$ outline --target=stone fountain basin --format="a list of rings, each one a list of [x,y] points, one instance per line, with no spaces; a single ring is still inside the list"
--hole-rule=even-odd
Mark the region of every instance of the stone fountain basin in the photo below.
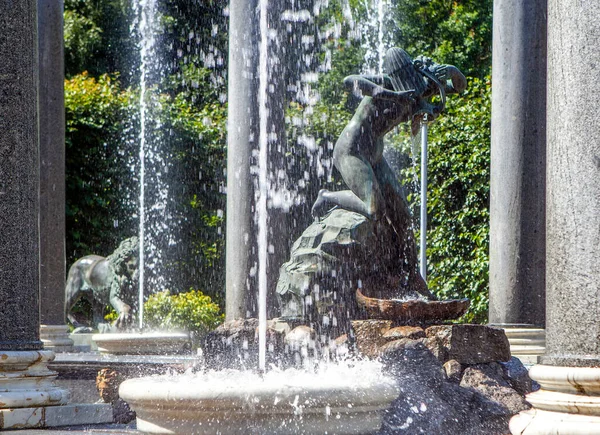
[[[145,332],[143,333],[114,333],[94,334],[92,338],[101,353],[120,355],[161,355],[182,353],[190,341],[189,335],[181,332]]]
[[[367,297],[357,288],[356,295],[356,299],[359,306],[364,308],[371,319],[390,320],[400,323],[418,323],[437,322],[457,319],[465,313],[470,305],[470,299],[447,300],[441,301],[409,300],[380,299]]]
[[[381,414],[399,394],[395,381],[381,374],[380,367],[374,369],[375,362],[368,362],[369,367],[362,363],[353,368],[334,366],[317,374],[291,370],[267,373],[263,377],[255,373],[230,370],[177,377],[152,377],[127,380],[120,387],[119,394],[137,414],[137,429],[146,433],[173,434],[225,434],[248,433],[273,434],[314,434],[318,433],[357,434],[378,432],[382,422]]]

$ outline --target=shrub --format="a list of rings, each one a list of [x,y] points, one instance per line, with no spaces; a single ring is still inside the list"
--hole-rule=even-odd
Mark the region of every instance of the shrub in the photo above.
[[[103,75],[94,79],[85,72],[65,81],[66,148],[66,201],[67,261],[70,265],[77,258],[91,253],[106,255],[116,247],[123,238],[130,237],[134,230],[133,210],[127,205],[123,205],[122,198],[127,196],[133,190],[132,179],[129,166],[133,158],[132,151],[127,147],[126,132],[132,130],[131,122],[135,98],[131,91],[121,89],[117,75]]]
[[[188,330],[194,339],[199,338],[223,322],[224,316],[217,305],[213,303],[210,297],[197,290],[191,290],[188,292],[172,295],[167,291],[156,293],[150,296],[144,305],[144,322],[146,327],[154,329],[173,330]]]

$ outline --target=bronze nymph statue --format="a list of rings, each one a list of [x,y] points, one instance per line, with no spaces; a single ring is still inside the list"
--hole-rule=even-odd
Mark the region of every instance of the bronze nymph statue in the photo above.
[[[292,246],[291,260],[281,266],[277,290],[282,316],[314,321],[320,318],[336,319],[338,326],[365,315],[360,308],[382,300],[395,304],[413,301],[421,304],[411,312],[439,318],[437,311],[446,309],[443,302],[437,302],[418,270],[417,250],[413,232],[412,218],[404,190],[383,155],[385,135],[401,123],[411,122],[413,135],[417,132],[425,115],[427,122],[436,118],[444,109],[446,94],[458,93],[466,89],[466,78],[455,66],[436,63],[425,57],[412,58],[401,48],[391,48],[386,54],[383,76],[351,75],[343,79],[346,89],[362,99],[353,116],[340,135],[333,150],[333,162],[349,189],[340,191],[320,190],[311,212],[317,218]],[[439,102],[433,103],[436,95],[440,96]],[[469,304],[459,303],[461,310]]]

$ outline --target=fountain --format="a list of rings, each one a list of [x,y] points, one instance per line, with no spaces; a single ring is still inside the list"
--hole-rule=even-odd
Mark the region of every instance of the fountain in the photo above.
[[[271,143],[270,128],[272,104],[269,100],[269,89],[272,84],[267,61],[271,36],[269,28],[269,1],[261,0],[259,4],[258,84],[257,93],[259,126],[258,131],[256,197],[257,242],[258,322],[248,328],[257,330],[257,372],[246,370],[219,370],[181,376],[132,379],[121,384],[119,394],[137,413],[138,429],[151,433],[235,433],[253,428],[260,432],[277,433],[313,433],[323,431],[337,433],[370,433],[379,430],[383,417],[382,413],[397,396],[398,389],[393,379],[383,374],[380,362],[348,360],[334,364],[315,360],[313,369],[308,371],[289,368],[274,368],[267,365],[268,350],[273,348],[272,330],[267,323],[267,293],[268,289],[267,260],[269,248],[269,219],[268,202],[273,200],[274,190],[269,173],[271,169],[269,161]],[[207,359],[212,357],[211,352],[205,349]],[[236,8],[232,6],[231,13],[235,13]],[[268,329],[272,335],[269,341]]]
[[[440,423],[456,434],[466,431],[466,414],[478,434],[499,432],[512,414],[527,408],[521,394],[531,388],[517,361],[511,361],[506,338],[501,331],[479,325],[449,325],[442,322],[459,317],[468,308],[469,300],[437,301],[419,273],[412,223],[404,194],[381,155],[384,135],[400,122],[411,121],[426,132],[426,123],[442,113],[446,94],[464,91],[467,81],[457,68],[420,57],[413,61],[401,48],[391,48],[382,63],[385,76],[349,76],[344,80],[347,90],[364,99],[333,148],[333,161],[350,190],[320,190],[312,209],[315,220],[293,246],[290,261],[282,266],[277,291],[282,317],[268,322],[267,315],[271,223],[269,206],[277,192],[270,160],[274,145],[283,148],[284,139],[273,132],[274,104],[271,95],[275,79],[270,73],[269,44],[278,42],[269,23],[269,1],[261,0],[257,5],[259,29],[258,61],[252,74],[230,70],[247,81],[258,72],[255,94],[244,95],[256,108],[258,123],[257,135],[242,139],[255,143],[254,220],[257,230],[246,233],[246,244],[257,248],[251,277],[257,277],[258,319],[240,319],[228,313],[228,321],[207,337],[204,348],[206,365],[183,375],[131,379],[122,383],[118,394],[136,410],[138,429],[151,433],[234,433],[251,430],[263,433],[393,433],[408,428],[427,432]],[[485,397],[483,384],[506,395],[501,407]],[[233,27],[244,9],[232,3],[230,11]],[[227,169],[239,179],[249,161]],[[237,311],[248,306],[243,297],[235,296]],[[365,169],[349,158],[359,152]],[[430,98],[440,92],[441,102],[434,106]],[[229,100],[231,110],[239,101]],[[247,242],[255,234],[257,244]]]
[[[405,281],[390,279],[382,290],[366,280],[352,278],[347,289],[367,319],[320,316],[325,289],[312,282],[287,306],[289,317],[266,323],[265,280],[270,257],[263,252],[255,265],[263,286],[258,319],[235,319],[241,330],[220,328],[221,337],[242,339],[241,354],[258,343],[258,370],[189,373],[180,377],[133,380],[123,385],[124,394],[130,388],[146,394],[148,401],[138,400],[131,392],[131,403],[140,409],[140,428],[150,432],[200,433],[245,431],[287,433],[327,431],[345,433],[378,431],[384,435],[404,432],[490,434],[505,433],[506,408],[512,413],[528,407],[521,396],[533,386],[522,365],[510,358],[506,337],[501,330],[480,325],[428,324],[457,314],[441,301],[429,300],[426,289],[415,274]],[[573,0],[545,2],[533,15],[543,20],[548,4],[549,97],[548,246],[548,349],[531,373],[542,389],[528,397],[534,408],[520,413],[511,423],[512,433],[596,433],[600,424],[598,398],[598,343],[597,324],[598,240],[599,191],[598,186],[598,121],[589,107],[589,90],[596,78],[590,60],[597,60],[598,11],[593,8],[576,8]],[[0,393],[0,429],[64,424],[66,394],[55,388],[45,366],[53,357],[52,352],[41,350],[38,332],[38,242],[36,106],[35,83],[35,3],[19,4],[24,7],[3,9],[0,16],[5,25],[0,51],[5,53],[0,87],[7,103],[4,129],[0,129],[1,151],[9,158],[0,160],[0,172],[8,175],[0,185],[4,199],[0,219],[8,224],[2,234],[1,292],[4,300],[0,376],[4,387]],[[263,212],[269,210],[269,176],[265,177],[264,155],[260,158],[261,193],[254,198],[261,201],[260,246],[270,254],[269,230],[273,222]],[[307,370],[273,368],[271,362],[280,337]],[[345,357],[333,367],[314,358],[314,351],[334,355],[342,350],[376,358],[376,362]],[[339,207],[322,215],[316,206],[317,225],[342,211],[339,190],[331,189],[317,198],[331,200]],[[363,214],[351,211],[356,221],[381,223],[377,205]],[[347,319],[353,333],[328,340],[330,332]],[[264,97],[271,92],[262,75],[260,112],[265,113]],[[206,385],[215,382],[227,392],[215,398]],[[421,306],[439,306],[437,314],[420,317]],[[334,396],[323,397],[315,382],[334,391]],[[67,423],[79,422],[80,409],[74,408]],[[530,20],[514,20],[515,8],[506,8],[507,16],[520,25]],[[238,394],[240,382],[246,384],[253,394]],[[362,200],[351,180],[345,176],[351,192]],[[266,125],[261,123],[261,132],[276,136]],[[265,152],[270,142],[256,138]],[[195,389],[189,395],[178,380]],[[351,379],[351,383],[338,383],[338,376]],[[261,15],[262,35],[266,35],[265,19]],[[209,404],[224,396],[218,408]],[[265,16],[266,2],[262,1],[259,9]],[[386,411],[387,399],[397,396]],[[260,69],[265,73],[264,50]],[[343,299],[333,291],[331,300]],[[254,333],[252,341],[241,333]],[[243,365],[250,360],[242,358],[237,362]],[[14,77],[28,78],[19,83]]]

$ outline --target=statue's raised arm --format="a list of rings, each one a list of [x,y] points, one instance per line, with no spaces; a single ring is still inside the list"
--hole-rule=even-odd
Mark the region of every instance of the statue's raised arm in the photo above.
[[[344,80],[344,85],[346,89],[361,97],[366,95],[377,99],[388,100],[399,104],[411,102],[414,92],[413,90],[409,90],[397,92],[394,89],[390,77],[386,75],[375,76],[355,75],[349,75]]]

